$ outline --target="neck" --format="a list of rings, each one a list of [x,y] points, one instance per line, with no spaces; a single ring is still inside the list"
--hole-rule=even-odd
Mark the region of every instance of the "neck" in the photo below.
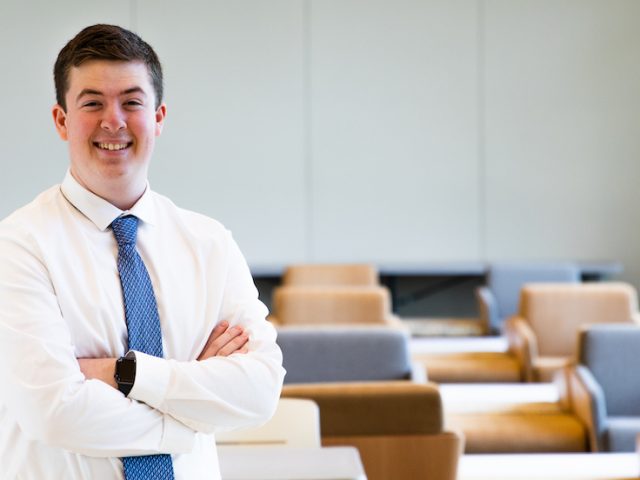
[[[121,210],[125,211],[131,209],[143,195],[146,189],[147,184],[146,179],[135,181],[126,182],[121,179],[115,182],[107,181],[101,182],[97,184],[86,183],[71,167],[70,172],[76,181],[86,189],[96,195],[110,203]]]

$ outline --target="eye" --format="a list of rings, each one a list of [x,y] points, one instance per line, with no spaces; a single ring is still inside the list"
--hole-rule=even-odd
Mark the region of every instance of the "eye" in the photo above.
[[[128,107],[134,107],[132,108],[142,107],[143,105],[142,101],[133,99],[135,100],[129,100],[125,102],[125,106]]]
[[[84,103],[83,103],[82,107],[87,108],[95,108],[100,106],[100,103],[94,100],[90,101],[88,101]]]

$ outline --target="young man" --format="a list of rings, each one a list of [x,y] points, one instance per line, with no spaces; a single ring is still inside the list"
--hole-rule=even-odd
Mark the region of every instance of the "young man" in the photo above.
[[[53,109],[55,128],[69,147],[70,166],[63,183],[48,190],[0,223],[0,478],[53,479],[219,479],[214,432],[266,422],[277,404],[284,374],[273,328],[265,319],[266,307],[260,302],[245,261],[229,232],[214,220],[180,208],[148,188],[147,173],[156,137],[161,133],[166,112],[162,97],[162,70],[154,50],[134,33],[115,26],[95,25],[84,29],[61,50],[54,69],[57,103]]]

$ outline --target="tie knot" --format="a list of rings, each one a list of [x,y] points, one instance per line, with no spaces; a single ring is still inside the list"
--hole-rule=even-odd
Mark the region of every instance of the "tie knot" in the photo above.
[[[117,242],[119,247],[131,244],[135,245],[137,236],[138,218],[134,216],[128,215],[129,216],[120,217],[114,220],[111,225]]]

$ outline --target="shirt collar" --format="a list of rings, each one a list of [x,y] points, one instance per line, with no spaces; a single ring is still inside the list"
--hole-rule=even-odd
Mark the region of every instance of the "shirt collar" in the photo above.
[[[142,196],[131,209],[125,211],[121,210],[104,199],[91,192],[81,185],[71,174],[68,169],[60,188],[63,195],[69,202],[91,221],[101,230],[106,230],[114,220],[120,216],[127,214],[134,215],[145,223],[155,224],[155,210],[153,206],[151,191],[148,180],[145,191]]]

